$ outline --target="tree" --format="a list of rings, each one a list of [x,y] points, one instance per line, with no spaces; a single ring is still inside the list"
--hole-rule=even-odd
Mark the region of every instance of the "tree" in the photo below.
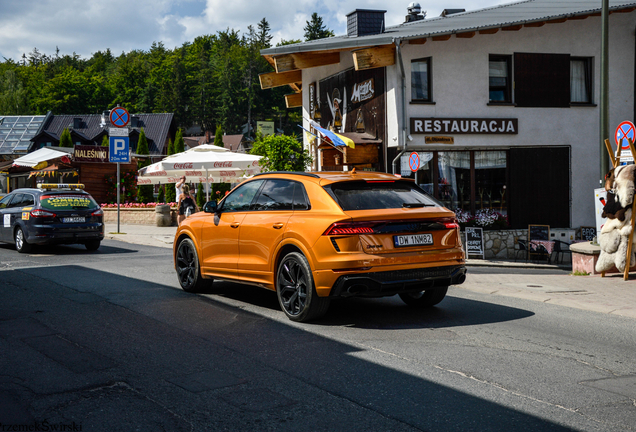
[[[158,196],[157,199],[157,203],[164,203],[165,201],[165,191],[164,193],[165,188],[162,184],[159,188]]]
[[[109,137],[106,135],[104,135],[102,141],[101,146],[104,147],[109,147]]]
[[[138,201],[143,203],[147,203],[153,201],[153,185],[141,185],[138,189]],[[145,133],[144,128],[141,129],[138,141],[136,153],[139,155],[149,155],[149,150]],[[138,170],[150,164],[150,158],[138,158]]]
[[[222,147],[224,147],[223,140],[223,134],[222,129],[220,125],[217,125],[216,131],[215,134],[214,145]]]
[[[199,208],[202,209],[204,204],[205,204],[206,200],[205,194],[203,190],[203,184],[199,183],[197,186],[196,202]]]
[[[174,145],[174,150],[175,154],[184,152],[185,150],[185,144],[183,138],[182,131],[180,128],[177,132]]]
[[[264,138],[259,135],[252,149],[251,154],[263,156],[260,162],[260,165],[263,171],[304,171],[308,168],[312,161],[311,156],[307,150],[303,149],[302,143],[294,136],[282,135],[270,135]]]
[[[167,150],[167,155],[170,155],[175,154],[174,147],[174,145],[171,138],[169,138],[169,140]]]
[[[175,188],[172,184],[168,184],[164,187],[166,187],[165,192],[165,199],[166,203],[176,202],[176,192]],[[175,151],[174,144],[170,138],[169,140],[167,154],[170,155],[175,154]]]
[[[305,31],[304,36],[306,41],[309,41],[331,37],[335,35],[333,31],[329,30],[324,24],[322,18],[315,11],[311,17],[311,21],[306,21],[306,25],[303,30]]]
[[[59,147],[65,147],[69,148],[73,147],[72,139],[69,131],[68,128],[64,128],[64,129],[60,137]]]

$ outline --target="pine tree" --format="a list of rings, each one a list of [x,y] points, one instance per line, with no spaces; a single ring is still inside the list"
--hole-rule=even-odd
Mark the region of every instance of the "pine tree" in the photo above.
[[[219,147],[224,147],[223,140],[223,134],[222,129],[220,125],[217,125],[216,131],[215,134],[214,145],[221,146]]]
[[[157,203],[164,203],[165,201],[165,191],[164,193],[165,188],[162,184],[159,188],[158,196],[157,199]]]
[[[203,184],[199,183],[197,187],[196,202],[200,209],[202,209],[204,204],[205,204],[206,199],[205,194],[203,188]]]
[[[182,130],[180,128],[177,132],[174,145],[174,152],[175,154],[184,152],[185,150],[185,145],[182,134]]]
[[[311,17],[311,21],[306,21],[306,26],[302,29],[305,31],[304,36],[306,41],[309,41],[331,37],[335,35],[333,31],[329,30],[324,24],[322,18],[315,11]]]
[[[175,153],[174,149],[174,145],[171,139],[169,139],[169,141],[167,151],[167,155],[171,155]]]
[[[73,147],[72,139],[69,130],[65,127],[60,137],[60,140],[59,147],[66,147],[68,148]]]
[[[138,201],[143,203],[147,203],[153,200],[153,185],[140,185],[138,191]],[[147,141],[145,134],[144,128],[141,129],[138,141],[136,153],[139,155],[149,155],[149,151]],[[150,164],[150,158],[138,158],[138,170]]]
[[[105,134],[102,140],[101,146],[104,147],[109,147],[109,137],[106,135]]]
[[[171,183],[165,185],[165,199],[166,203],[169,203],[176,202],[176,192],[175,185]]]

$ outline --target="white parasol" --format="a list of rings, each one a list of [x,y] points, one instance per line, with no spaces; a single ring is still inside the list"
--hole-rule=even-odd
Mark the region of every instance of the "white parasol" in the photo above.
[[[187,181],[198,183],[217,183],[222,182],[235,183],[260,172],[259,162],[262,157],[241,153],[234,153],[225,148],[214,145],[204,144],[181,153],[168,156],[161,161],[138,170],[138,185],[176,183],[181,176],[186,176]]]

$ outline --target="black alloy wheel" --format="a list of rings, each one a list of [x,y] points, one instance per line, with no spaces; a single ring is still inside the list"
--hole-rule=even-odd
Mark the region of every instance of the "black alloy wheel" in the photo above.
[[[200,272],[198,256],[195,245],[190,238],[185,238],[180,241],[176,255],[176,269],[179,282],[183,290],[187,292],[198,292],[211,282],[212,279],[204,280]]]
[[[429,289],[424,291],[399,294],[400,298],[409,306],[422,308],[435,306],[443,300],[447,294],[448,286],[444,287]]]
[[[295,252],[291,252],[284,256],[278,267],[276,282],[276,288],[278,300],[282,310],[290,320],[300,322],[306,322],[319,317],[325,314],[329,306],[329,299],[320,297],[316,294],[312,273],[306,258],[301,253]]]
[[[27,253],[31,251],[32,245],[26,241],[26,237],[21,227],[17,227],[15,234],[15,238],[14,236],[16,250],[20,253]]]

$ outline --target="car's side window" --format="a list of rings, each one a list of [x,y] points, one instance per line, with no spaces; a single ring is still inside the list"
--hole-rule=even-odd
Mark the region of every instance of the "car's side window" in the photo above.
[[[288,210],[293,210],[293,203],[295,182],[287,180],[267,180],[261,190],[255,202],[252,207],[252,210],[259,211]]]
[[[263,180],[255,180],[241,185],[232,191],[224,200],[221,209],[222,212],[231,212],[248,211],[255,196],[263,183]]]
[[[303,183],[295,182],[294,194],[293,203],[293,210],[310,210],[310,205]]]
[[[13,199],[8,206],[8,208],[13,208],[21,206],[22,201],[24,197],[24,194],[16,194]]]
[[[7,195],[0,200],[0,209],[7,208],[9,204],[9,203],[14,195]]]
[[[33,195],[29,194],[24,194],[23,197],[21,205],[24,206],[31,206],[35,204],[35,201]]]

